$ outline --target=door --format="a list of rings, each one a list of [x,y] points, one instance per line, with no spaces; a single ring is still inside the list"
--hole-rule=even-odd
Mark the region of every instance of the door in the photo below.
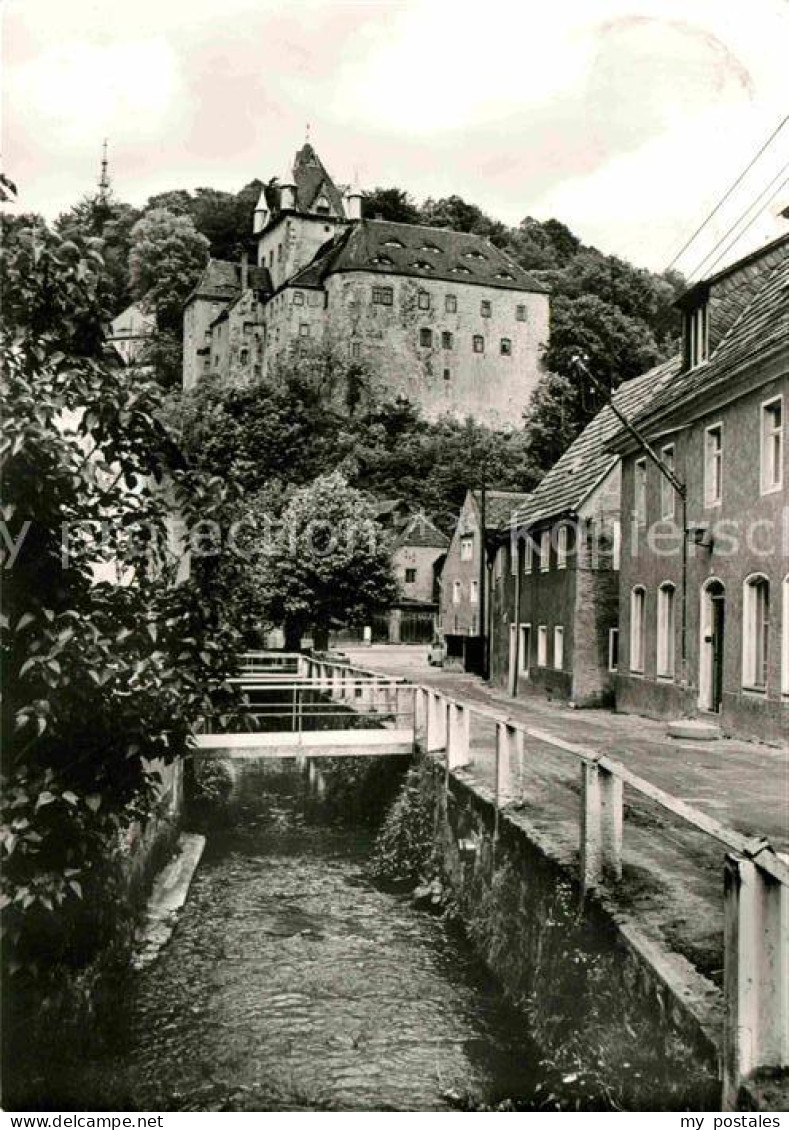
[[[722,704],[725,612],[725,598],[722,590],[719,594],[712,595],[712,661],[711,684],[711,709],[715,712],[719,712]]]
[[[512,696],[516,695],[517,679],[517,624],[510,624],[509,635],[509,651],[508,674],[508,693]]]
[[[719,713],[722,705],[725,633],[725,591],[721,581],[711,580],[702,591],[700,658],[699,685],[700,689],[699,704],[702,709]]]

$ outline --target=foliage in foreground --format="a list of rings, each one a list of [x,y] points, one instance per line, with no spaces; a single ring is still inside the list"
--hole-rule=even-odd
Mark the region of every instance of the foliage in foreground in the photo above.
[[[410,767],[397,796],[387,813],[375,843],[370,864],[371,874],[376,878],[391,881],[407,881],[413,884],[434,878],[438,870],[436,838],[436,818],[434,790],[431,778],[433,767],[422,760]]]
[[[36,974],[61,962],[82,965],[111,938],[116,910],[112,901],[131,824],[146,821],[153,807],[157,777],[151,761],[169,762],[186,751],[195,721],[221,699],[233,637],[192,583],[173,585],[176,562],[168,532],[168,515],[175,506],[186,520],[208,515],[222,502],[219,484],[202,482],[188,471],[159,419],[160,391],[137,374],[133,383],[105,357],[103,334],[106,312],[100,302],[103,263],[96,242],[67,240],[23,217],[5,222],[0,268],[4,292],[2,360],[5,425],[2,443],[4,612],[2,624],[3,710],[3,825],[2,829],[4,957],[8,969]]]

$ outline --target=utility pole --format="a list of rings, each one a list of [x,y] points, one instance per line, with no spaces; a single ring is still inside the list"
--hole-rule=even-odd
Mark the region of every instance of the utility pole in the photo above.
[[[687,487],[662,460],[646,438],[634,424],[626,418],[616,405],[611,390],[596,378],[589,369],[587,355],[578,353],[571,360],[571,367],[593,385],[602,396],[618,420],[668,481],[680,500],[682,536],[681,555],[681,676],[683,686],[687,686],[688,679],[687,658],[687,573],[688,563],[687,540]]]
[[[481,672],[484,679],[488,678],[488,668],[486,610],[487,554],[486,535],[486,476],[483,469],[483,475],[480,494],[480,545],[479,568],[479,626],[481,649]]]

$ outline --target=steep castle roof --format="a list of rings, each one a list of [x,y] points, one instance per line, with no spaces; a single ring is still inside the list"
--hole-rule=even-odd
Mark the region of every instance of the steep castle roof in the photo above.
[[[289,286],[320,286],[331,273],[362,271],[385,275],[397,275],[498,288],[546,294],[547,288],[532,275],[517,264],[504,252],[480,236],[469,233],[402,223],[366,219],[354,223],[321,248],[311,263],[289,280]]]
[[[298,211],[311,211],[322,195],[326,197],[333,213],[341,217],[345,214],[341,195],[311,144],[307,141],[296,154],[293,169],[297,205]]]

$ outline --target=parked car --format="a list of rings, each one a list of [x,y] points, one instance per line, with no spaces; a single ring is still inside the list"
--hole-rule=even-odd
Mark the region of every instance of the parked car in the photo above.
[[[434,639],[430,646],[428,653],[428,661],[429,665],[439,667],[443,666],[446,653],[445,647],[443,643],[440,639]]]

